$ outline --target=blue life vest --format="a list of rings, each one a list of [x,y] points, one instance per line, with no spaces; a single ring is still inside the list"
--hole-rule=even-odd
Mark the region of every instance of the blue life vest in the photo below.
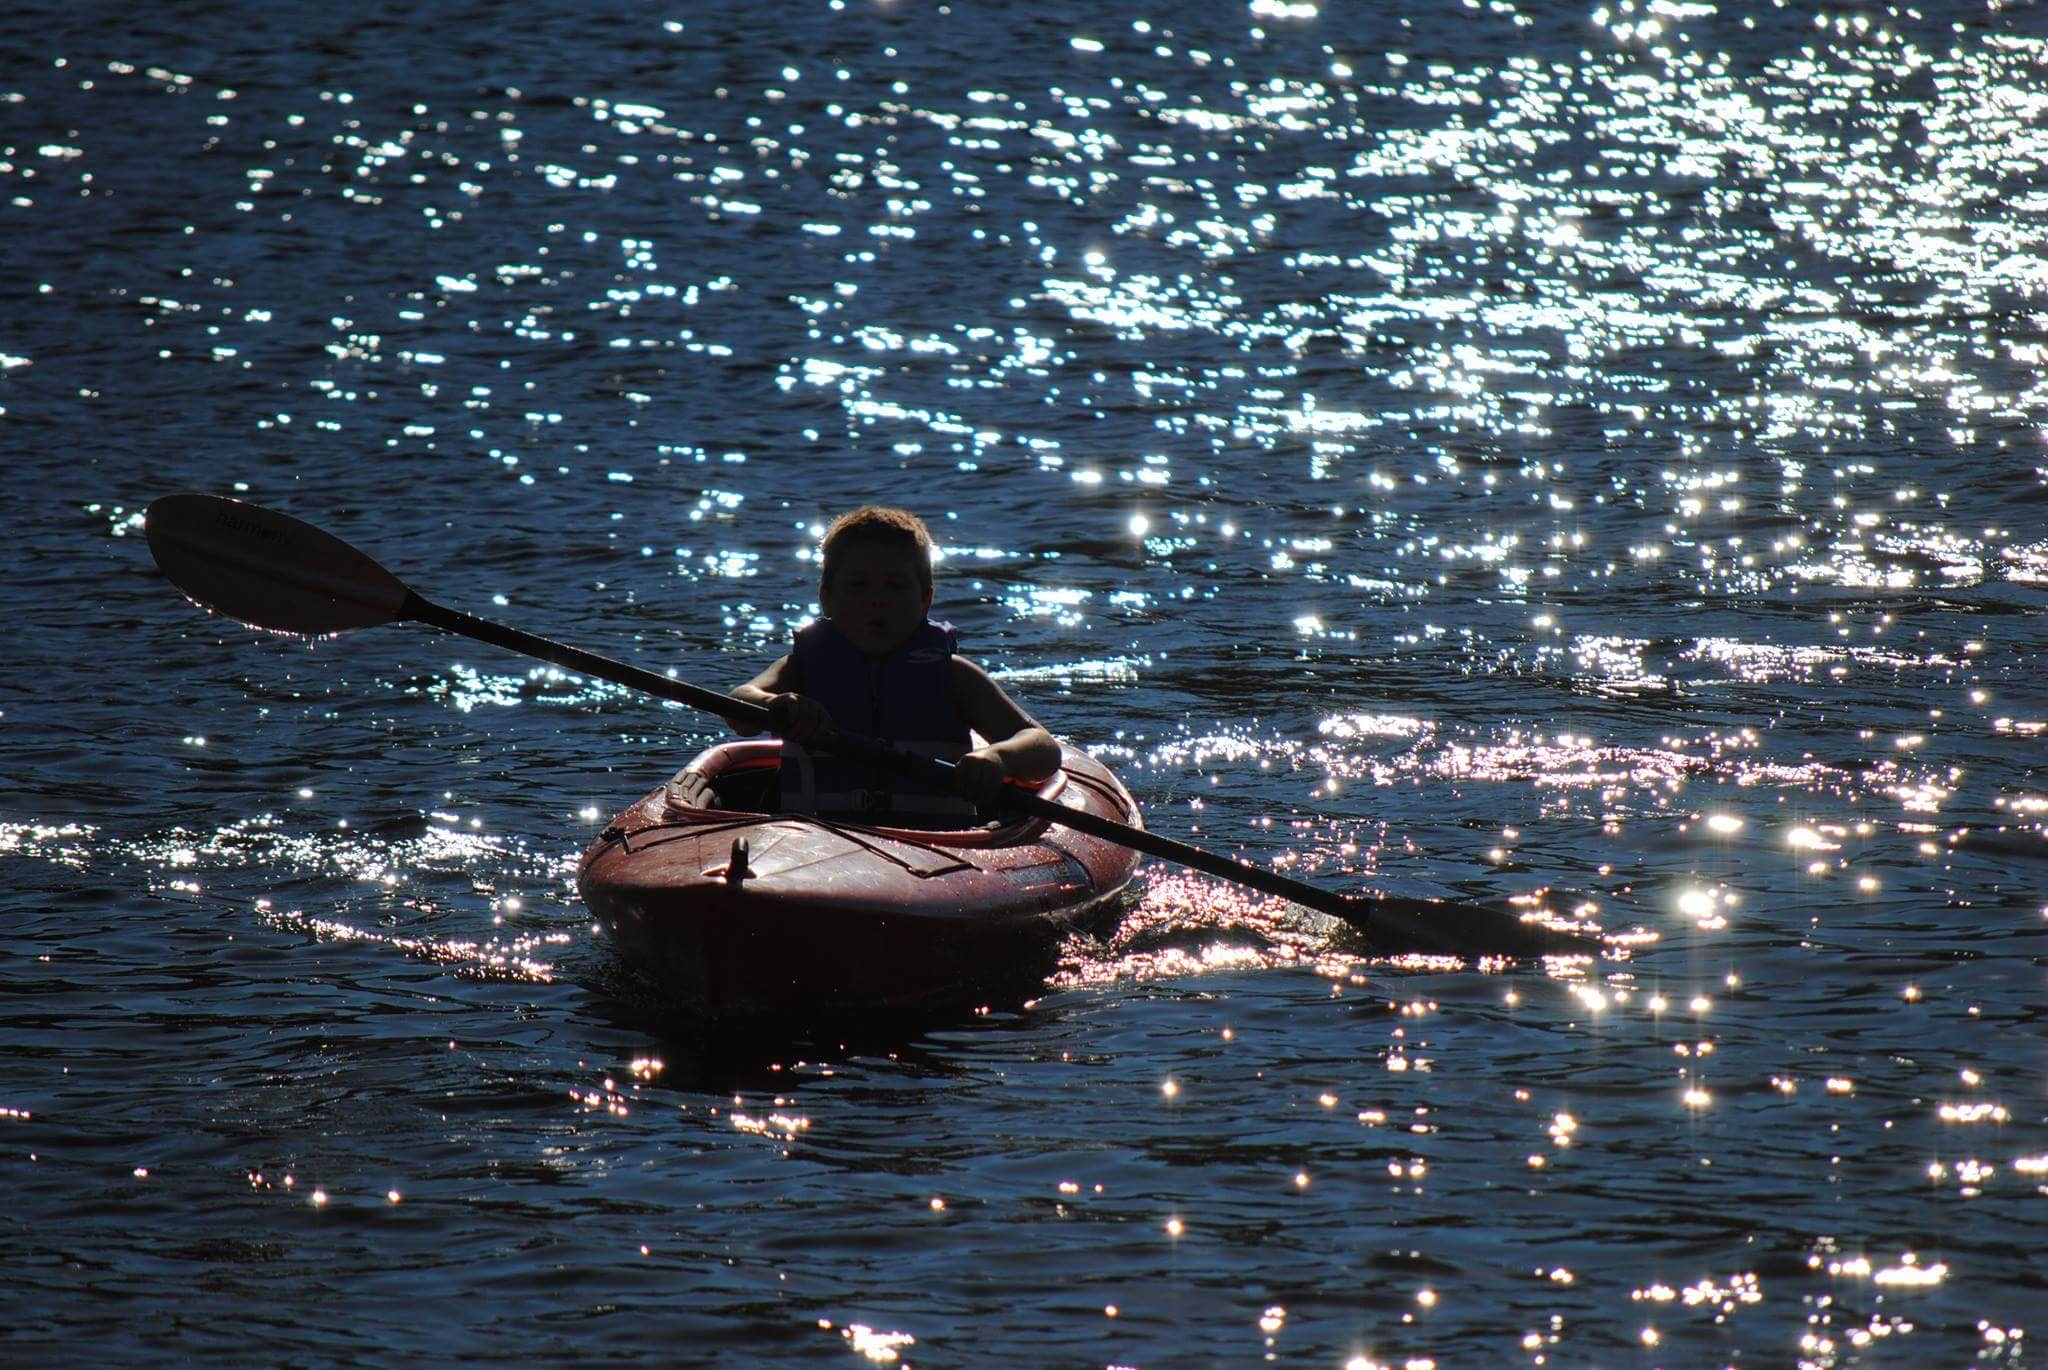
[[[971,732],[951,700],[948,683],[957,637],[950,626],[925,623],[897,650],[879,661],[865,656],[828,621],[819,619],[795,634],[792,653],[799,672],[799,690],[825,707],[837,729],[884,740],[902,749],[953,762],[971,748]],[[953,792],[830,755],[816,754],[785,740],[781,767],[782,807],[793,811],[930,826],[942,820],[972,819],[973,804]]]

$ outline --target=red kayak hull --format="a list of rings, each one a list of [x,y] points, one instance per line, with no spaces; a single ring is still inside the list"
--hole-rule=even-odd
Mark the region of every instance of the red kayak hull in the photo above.
[[[1041,981],[1061,940],[1113,912],[1140,859],[1131,849],[1042,820],[957,831],[920,831],[690,805],[671,783],[620,813],[585,851],[577,875],[582,896],[628,966],[652,978],[682,1006],[720,1016],[816,1017],[966,1004],[996,988]],[[1065,747],[1061,772],[1038,791],[1044,797],[1133,827],[1141,822],[1135,802],[1111,772],[1078,749]],[[780,744],[770,739],[712,747],[687,768],[716,779],[776,768]],[[746,843],[743,873],[733,876],[735,841]]]

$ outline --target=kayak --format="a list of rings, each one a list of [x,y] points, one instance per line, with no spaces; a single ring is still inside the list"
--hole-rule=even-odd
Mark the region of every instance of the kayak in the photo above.
[[[1140,858],[1132,849],[1040,817],[948,830],[911,829],[772,811],[780,764],[781,741],[765,738],[714,745],[674,778],[615,817],[583,853],[577,876],[581,895],[626,966],[645,975],[683,1006],[719,1017],[822,1017],[964,1005],[999,987],[1041,982],[1062,939],[1113,918]],[[1061,768],[1035,792],[1051,803],[1134,827],[1141,823],[1136,803],[1111,771],[1085,753],[1063,743]]]

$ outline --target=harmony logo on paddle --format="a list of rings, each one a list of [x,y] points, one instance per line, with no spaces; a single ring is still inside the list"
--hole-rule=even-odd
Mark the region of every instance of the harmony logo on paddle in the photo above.
[[[293,530],[286,526],[249,517],[234,503],[223,501],[217,507],[214,522],[217,528],[243,535],[280,547],[289,547],[295,540]]]

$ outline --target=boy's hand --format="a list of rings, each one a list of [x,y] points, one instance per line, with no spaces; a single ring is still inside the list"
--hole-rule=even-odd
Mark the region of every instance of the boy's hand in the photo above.
[[[806,696],[794,693],[782,693],[772,697],[766,704],[770,717],[769,728],[779,736],[803,745],[811,745],[829,737],[833,730],[832,719],[823,706]]]
[[[960,793],[984,808],[995,806],[1006,788],[1007,768],[994,746],[967,752],[955,763],[952,778],[953,787]]]

